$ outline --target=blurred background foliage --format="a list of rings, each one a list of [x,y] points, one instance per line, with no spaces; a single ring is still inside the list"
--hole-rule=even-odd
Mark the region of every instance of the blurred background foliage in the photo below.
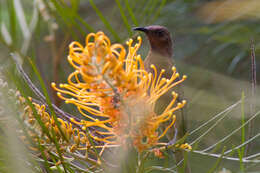
[[[145,26],[155,24],[166,26],[170,31],[174,40],[174,56],[177,67],[182,74],[188,74],[188,79],[184,84],[184,91],[188,101],[189,129],[194,129],[210,117],[220,112],[240,100],[242,91],[246,92],[246,97],[250,97],[251,89],[251,45],[254,45],[256,57],[256,73],[259,74],[260,65],[259,61],[260,45],[260,1],[256,0],[245,1],[241,0],[219,0],[213,1],[201,0],[75,0],[0,0],[0,60],[2,71],[12,71],[13,63],[9,54],[15,52],[20,55],[20,61],[24,62],[24,66],[37,86],[37,78],[25,60],[27,56],[35,62],[43,78],[55,104],[70,112],[72,108],[61,103],[50,88],[50,82],[54,81],[58,83],[65,81],[72,69],[67,62],[68,46],[70,42],[76,40],[83,43],[86,35],[90,32],[103,31],[110,37],[112,42],[119,42],[124,44],[127,39],[135,37],[141,33],[133,32],[131,28],[137,26]],[[210,144],[224,133],[229,133],[233,127],[239,127],[241,115],[241,107],[237,106],[230,114],[229,118],[211,133],[208,134],[204,145]],[[143,43],[140,53],[144,59],[149,49],[149,44],[142,34]],[[254,100],[255,110],[259,110],[259,95],[256,95]],[[246,117],[254,113],[249,111],[249,104],[245,104]],[[254,151],[259,151],[259,145],[254,145]],[[198,162],[200,168],[200,159],[193,162]],[[256,80],[260,82],[258,74]],[[198,136],[191,136],[192,140]],[[224,145],[230,145],[229,141]],[[255,133],[259,133],[256,128]],[[259,122],[259,118],[255,120]]]

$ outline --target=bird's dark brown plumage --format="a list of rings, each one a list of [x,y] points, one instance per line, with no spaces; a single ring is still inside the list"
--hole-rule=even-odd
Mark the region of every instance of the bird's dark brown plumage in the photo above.
[[[170,78],[172,73],[171,69],[173,65],[172,59],[171,59],[173,55],[173,45],[170,33],[165,27],[156,25],[152,25],[152,26],[134,28],[134,30],[136,30],[143,31],[147,36],[149,40],[150,44],[150,50],[144,62],[145,69],[149,71],[150,72],[152,72],[152,68],[151,70],[150,66],[152,64],[156,65],[157,70],[159,71],[165,68],[166,72],[164,75],[165,78]]]
[[[145,57],[144,66],[146,71],[153,73],[153,71],[150,66],[151,66],[151,64],[155,65],[158,72],[160,72],[164,68],[165,72],[163,76],[164,77],[168,79],[171,77],[172,73],[172,66],[174,65],[173,58],[173,42],[171,38],[171,35],[167,28],[162,26],[156,25],[152,25],[150,26],[133,28],[133,30],[141,31],[145,33],[149,41],[150,45],[150,50],[146,58]],[[170,102],[172,98],[171,91],[170,91],[165,94],[157,101],[156,106],[156,113],[160,114],[166,107]],[[185,123],[183,111],[182,109],[178,114],[176,118],[177,119],[176,124],[176,128],[178,129],[177,140],[181,138],[185,135],[186,131],[185,127]],[[176,158],[176,162],[180,162],[183,158],[183,152],[181,151],[175,153]],[[179,88],[177,92],[180,96],[181,95],[179,98],[183,97],[183,93]],[[189,166],[187,166],[185,170],[185,172],[189,173],[190,171]],[[169,136],[173,137],[173,135]],[[176,89],[175,87],[174,90]]]

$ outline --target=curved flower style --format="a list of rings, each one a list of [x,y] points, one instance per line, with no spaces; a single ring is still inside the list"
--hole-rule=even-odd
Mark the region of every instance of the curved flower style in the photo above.
[[[96,133],[101,135],[96,136],[90,134],[93,139],[102,142],[107,145],[117,144],[124,145],[133,144],[140,152],[158,144],[160,139],[167,133],[168,129],[174,125],[176,119],[174,112],[184,106],[186,101],[176,104],[175,103],[178,96],[175,92],[172,93],[173,99],[161,114],[157,115],[154,110],[156,101],[164,94],[172,88],[186,79],[184,75],[181,80],[176,80],[179,76],[174,66],[172,69],[172,75],[170,79],[161,78],[165,71],[157,72],[155,65],[150,66],[154,70],[153,74],[145,71],[142,59],[137,53],[141,43],[141,38],[138,36],[138,43],[134,45],[132,38],[127,42],[128,48],[128,54],[121,44],[111,44],[109,38],[102,32],[90,33],[86,38],[86,43],[85,47],[77,42],[72,42],[69,47],[70,48],[68,60],[75,69],[68,77],[68,84],[60,84],[58,88],[54,82],[51,86],[58,91],[57,95],[67,103],[74,104],[80,112],[85,118],[78,122],[72,118],[71,122],[81,125],[83,130],[89,127],[96,127]],[[158,131],[160,124],[167,122],[168,126],[161,132]]]
[[[66,151],[67,146],[70,152],[74,152],[76,150],[85,150],[89,147],[90,149],[90,144],[88,140],[87,135],[79,129],[75,127],[72,127],[72,124],[62,120],[62,119],[58,118],[62,132],[65,136],[67,139],[67,141],[63,138],[61,133],[53,117],[46,110],[46,106],[44,105],[40,105],[34,102],[32,102],[33,106],[37,112],[43,125],[48,131],[52,131],[55,136],[59,142],[60,146],[62,149],[62,151]],[[53,145],[49,136],[44,133],[41,126],[39,124],[33,113],[32,107],[26,104],[25,100],[23,97],[19,96],[19,100],[21,104],[25,105],[24,109],[24,113],[22,116],[23,121],[24,121],[27,126],[28,133],[32,140],[36,143],[38,143],[38,139],[40,139],[41,145],[45,146],[46,150],[50,151],[55,150],[55,145]],[[28,140],[25,135],[21,135],[21,139],[25,141]],[[34,147],[31,146],[30,148],[35,151],[38,151],[38,149]]]

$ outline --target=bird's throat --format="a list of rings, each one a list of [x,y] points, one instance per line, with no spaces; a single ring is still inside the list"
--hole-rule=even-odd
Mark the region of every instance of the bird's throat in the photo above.
[[[148,54],[147,58],[146,58],[144,63],[145,67],[145,68],[148,72],[152,72],[153,74],[153,71],[150,66],[151,64],[155,65],[158,72],[160,72],[163,68],[165,71],[165,76],[166,78],[170,78],[172,71],[171,69],[173,65],[173,62],[172,57],[171,57],[166,54],[167,55],[160,54],[162,53],[154,52],[152,49]]]
[[[155,47],[152,46],[151,48],[151,52],[154,54],[158,54],[158,55],[170,58],[174,55],[173,54],[172,47],[165,46],[163,47],[157,47],[159,46]]]

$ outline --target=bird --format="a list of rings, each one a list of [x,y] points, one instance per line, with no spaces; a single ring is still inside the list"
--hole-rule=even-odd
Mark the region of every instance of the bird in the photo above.
[[[159,73],[162,69],[166,70],[162,77],[169,79],[172,74],[172,68],[175,64],[173,58],[173,42],[171,34],[167,28],[163,26],[157,25],[149,25],[151,26],[140,27],[136,27],[132,29],[135,31],[139,31],[144,32],[148,39],[150,45],[150,49],[144,61],[144,67],[147,72],[153,73],[153,69],[151,67],[152,63],[156,68]],[[176,140],[181,139],[185,135],[186,131],[185,115],[184,110],[180,110],[176,118],[175,129],[170,130],[177,132],[177,136]],[[160,98],[157,102],[155,108],[155,112],[159,114],[165,109],[172,99],[172,90],[170,90],[162,96]],[[176,151],[175,154],[176,163],[182,163],[183,158],[183,151]],[[179,94],[178,101],[181,101],[183,98],[183,92],[179,86],[176,91],[176,88],[172,89],[177,92]],[[190,173],[190,169],[188,164],[186,164],[185,172]],[[174,135],[169,135],[171,141]],[[178,167],[181,168],[182,164]],[[169,134],[174,134],[173,132]]]

